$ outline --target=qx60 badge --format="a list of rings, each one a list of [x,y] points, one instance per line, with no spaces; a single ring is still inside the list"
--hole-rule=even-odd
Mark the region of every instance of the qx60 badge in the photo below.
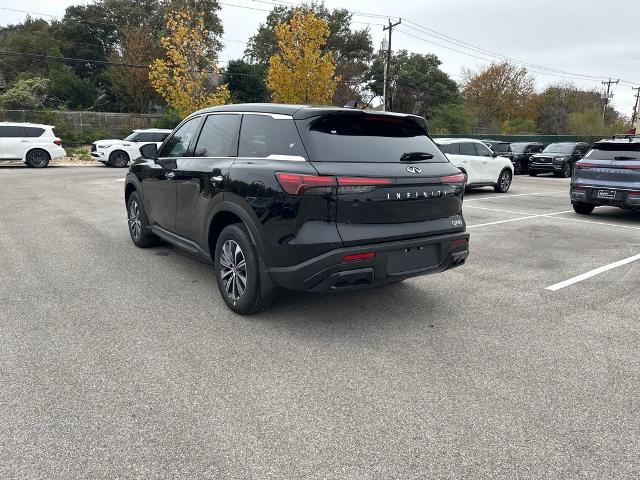
[[[405,169],[410,173],[415,174],[419,174],[422,172],[421,168],[420,168],[416,166],[409,166]]]

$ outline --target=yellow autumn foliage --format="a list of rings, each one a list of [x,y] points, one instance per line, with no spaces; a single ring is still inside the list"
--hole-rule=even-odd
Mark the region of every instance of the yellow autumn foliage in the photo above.
[[[337,78],[335,74],[336,65],[331,52],[322,54],[322,48],[325,44],[330,32],[327,21],[311,13],[305,13],[297,9],[289,23],[278,24],[275,28],[279,52],[270,57],[267,85],[272,94],[272,101],[278,103],[313,104],[329,104],[336,88]]]
[[[220,73],[211,50],[210,32],[205,28],[204,16],[188,10],[176,10],[168,13],[166,17],[167,36],[160,38],[165,54],[164,58],[155,60],[149,67],[149,79],[151,84],[160,95],[183,116],[202,108],[224,104],[229,101],[230,93],[227,84],[214,86],[211,77]]]

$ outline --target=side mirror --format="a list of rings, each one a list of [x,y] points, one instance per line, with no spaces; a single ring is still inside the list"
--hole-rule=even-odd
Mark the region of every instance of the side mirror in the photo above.
[[[492,152],[492,157],[494,158],[498,157],[498,153],[496,152]]]
[[[142,155],[143,158],[150,160],[154,160],[154,161],[158,159],[158,154],[157,145],[154,143],[150,143],[140,147],[140,151]]]

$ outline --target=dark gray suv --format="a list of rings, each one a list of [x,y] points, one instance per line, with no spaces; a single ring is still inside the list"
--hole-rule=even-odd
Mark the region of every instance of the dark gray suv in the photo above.
[[[640,209],[640,136],[634,135],[619,135],[596,143],[583,159],[576,163],[570,189],[570,197],[575,211],[580,214],[590,214],[596,206],[603,205],[632,209]]]

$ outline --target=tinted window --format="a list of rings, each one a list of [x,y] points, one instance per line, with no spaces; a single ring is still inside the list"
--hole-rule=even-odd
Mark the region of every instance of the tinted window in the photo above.
[[[326,115],[312,120],[303,129],[305,142],[313,161],[350,162],[372,163],[377,162],[400,162],[404,153],[426,153],[433,156],[425,162],[448,162],[448,160],[430,139],[424,126],[415,119],[386,115],[355,112]]]
[[[515,153],[521,153],[530,152],[531,147],[526,144],[518,143],[512,143],[511,146],[511,151]]]
[[[498,142],[490,144],[491,148],[494,152],[502,153],[506,153],[511,152],[511,147],[509,143],[496,143]]]
[[[196,145],[194,155],[200,157],[222,157],[235,156],[237,153],[237,138],[240,121],[240,115],[220,114],[222,115],[209,115],[206,119]]]
[[[39,137],[43,134],[45,130],[43,128],[33,127],[24,127],[25,132],[27,137],[29,137],[34,138]]]
[[[574,152],[575,144],[557,143],[552,143],[546,147],[543,151],[543,153],[550,153],[571,154]]]
[[[138,132],[133,131],[122,140],[127,141],[136,141],[136,139],[138,136]]]
[[[264,158],[270,155],[280,155],[306,157],[295,123],[292,119],[277,119],[270,116],[264,116],[245,114],[242,120],[239,149],[238,155],[244,157],[255,157]]]
[[[459,145],[460,144],[454,143],[450,144],[440,144],[440,147],[443,152],[449,154],[459,154],[460,150]]]
[[[186,156],[190,143],[196,132],[200,119],[197,117],[189,120],[180,127],[178,129],[164,145],[158,157],[175,157]]]
[[[640,142],[626,143],[602,142],[604,143],[596,143],[593,147],[584,158],[590,159],[613,160],[640,160]]]
[[[12,138],[21,137],[25,137],[25,131],[24,127],[12,126],[0,126],[0,137],[14,137]]]
[[[166,139],[169,134],[170,133],[154,133],[153,136],[153,142],[161,143]]]
[[[155,142],[155,134],[150,132],[142,132],[133,140],[131,141],[140,142]]]
[[[479,156],[483,156],[488,157],[493,156],[493,152],[487,147],[483,144],[477,143],[472,144],[474,145],[476,150],[476,154]]]
[[[476,155],[476,151],[473,143],[465,142],[459,144],[460,152],[461,155],[465,155],[474,156]]]

